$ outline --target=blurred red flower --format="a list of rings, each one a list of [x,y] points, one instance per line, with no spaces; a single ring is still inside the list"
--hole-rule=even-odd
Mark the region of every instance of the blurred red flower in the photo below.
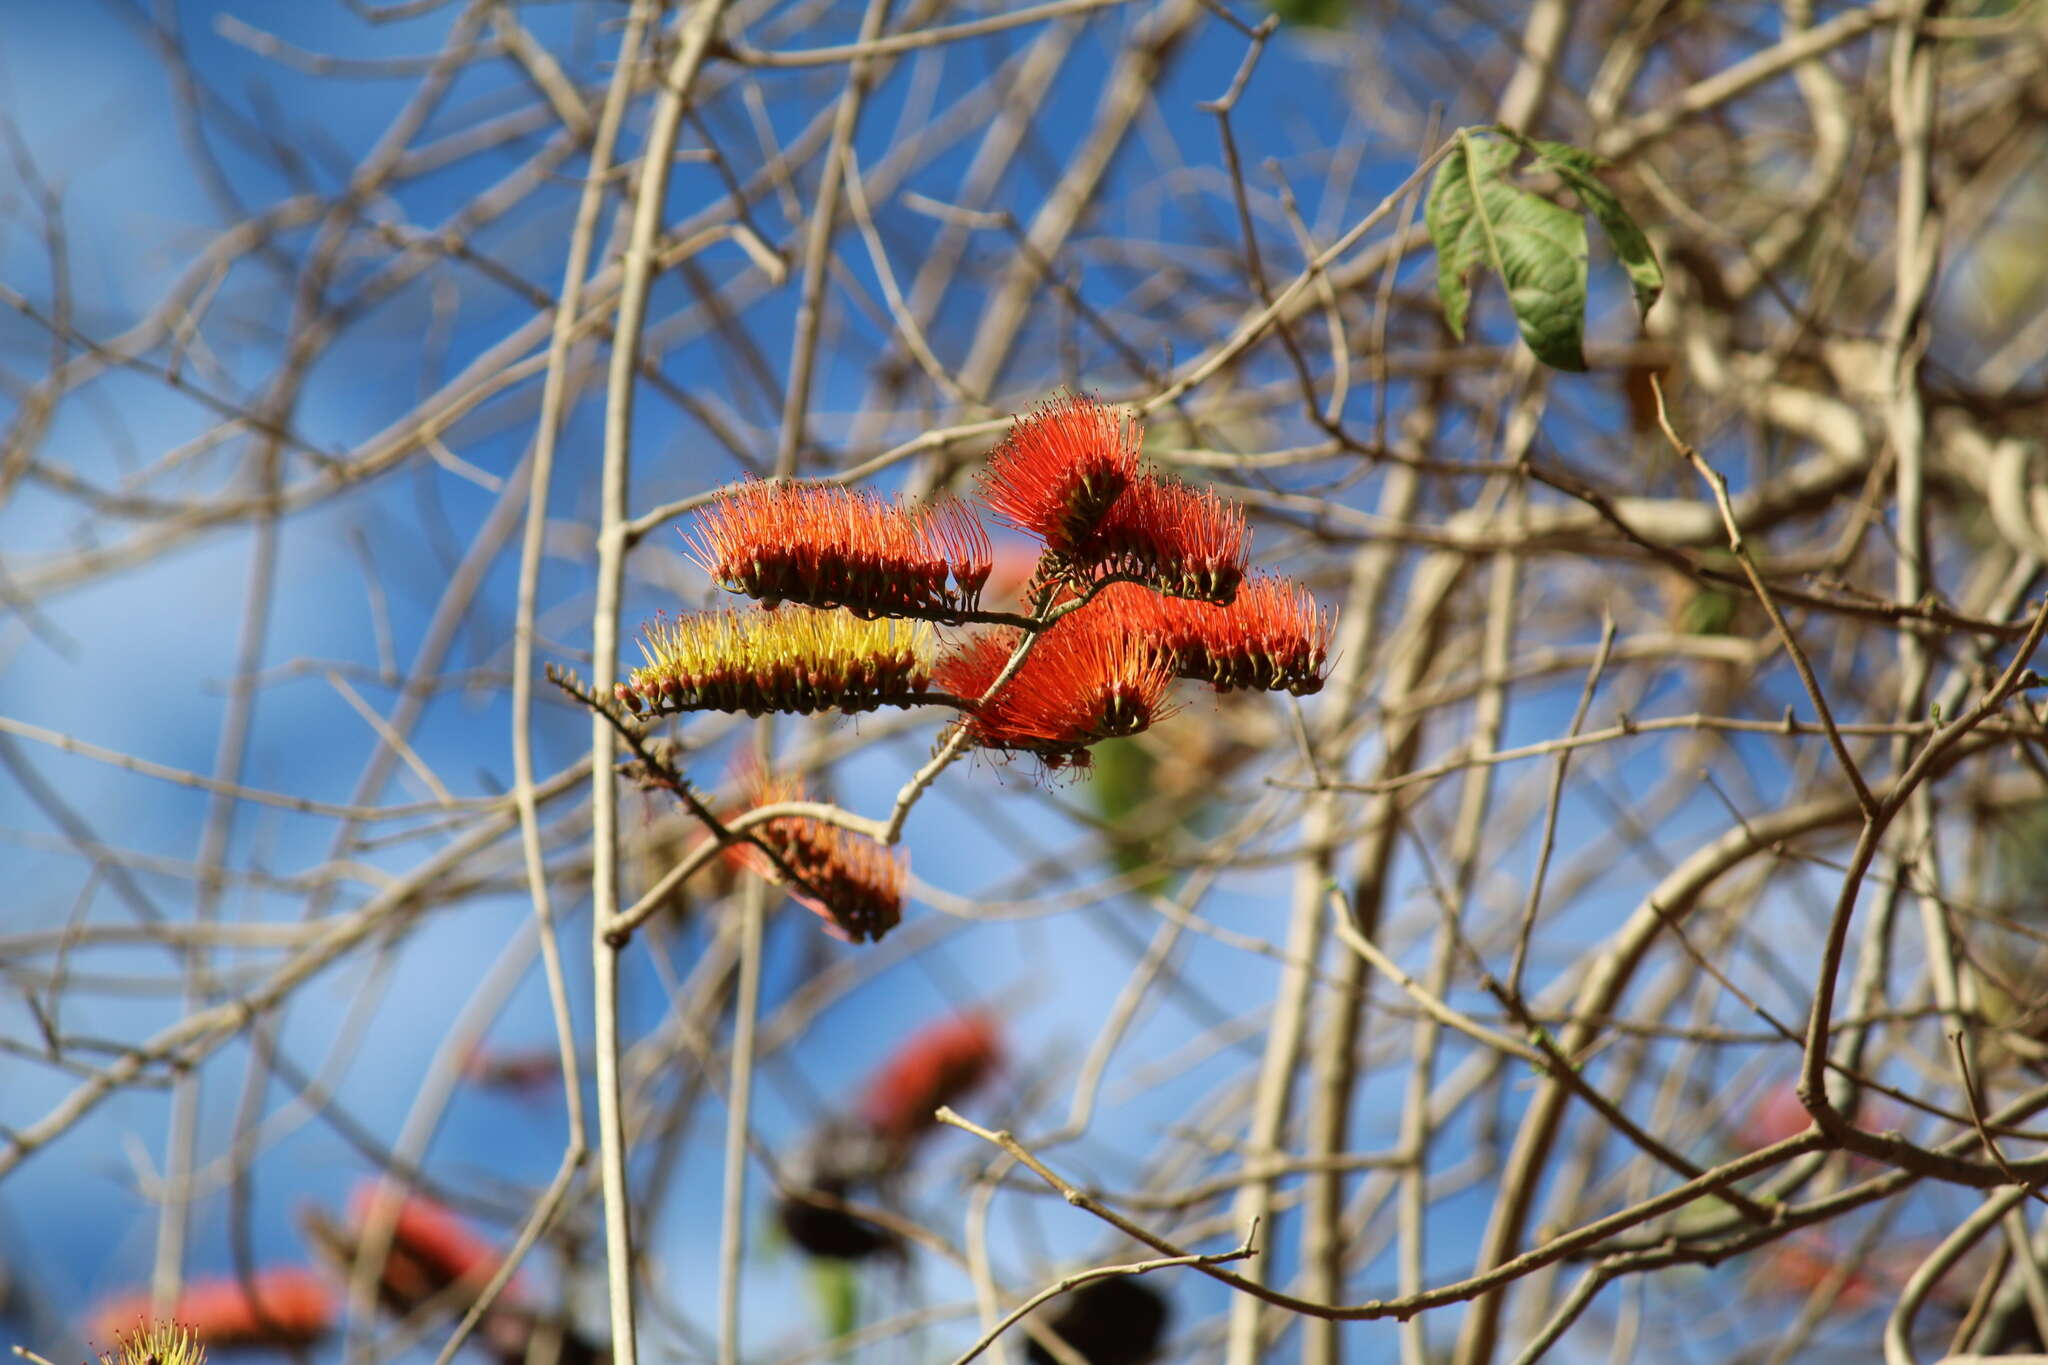
[[[897,1145],[908,1145],[936,1125],[935,1110],[960,1100],[980,1085],[1000,1066],[1002,1051],[999,1025],[990,1014],[974,1011],[926,1025],[908,1037],[869,1081],[859,1107],[860,1117],[873,1131]]]
[[[316,1341],[331,1331],[337,1315],[336,1296],[326,1280],[309,1268],[285,1266],[259,1269],[246,1285],[238,1278],[218,1277],[189,1282],[172,1307],[169,1317],[194,1331],[208,1347],[220,1350],[244,1348],[295,1348]],[[152,1320],[150,1293],[137,1291],[110,1300],[94,1311],[90,1325],[93,1339],[109,1341]]]
[[[350,1202],[350,1233],[358,1243],[384,1198],[397,1200],[384,1279],[385,1287],[394,1297],[411,1300],[410,1306],[461,1282],[479,1289],[497,1269],[501,1258],[499,1250],[451,1210],[421,1195],[405,1194],[374,1180],[359,1185]],[[523,1294],[523,1281],[517,1275],[500,1299],[513,1302]]]

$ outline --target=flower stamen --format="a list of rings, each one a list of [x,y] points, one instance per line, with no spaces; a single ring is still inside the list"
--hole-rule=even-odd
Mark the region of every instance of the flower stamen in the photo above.
[[[1088,767],[1087,747],[1101,740],[1138,733],[1172,712],[1165,696],[1174,676],[1168,658],[1149,637],[1126,629],[1110,615],[1082,610],[1060,621],[1044,634],[1012,678],[961,722],[975,746],[1005,753],[1032,753],[1050,771]],[[985,697],[1021,641],[1021,632],[1007,628],[977,634],[935,668],[935,681],[954,695],[971,699]]]
[[[1055,553],[1071,553],[1096,527],[1136,475],[1143,427],[1121,419],[1116,410],[1086,395],[1058,395],[1015,421],[1007,437],[990,456],[982,481],[984,500],[999,519],[1041,540]]]
[[[834,486],[750,480],[722,491],[700,514],[694,535],[684,532],[686,554],[720,585],[773,606],[785,601],[877,614],[907,615],[975,608],[992,566],[992,544],[971,512],[951,499],[933,508],[906,510],[866,492]]]
[[[695,710],[805,714],[828,710],[851,712],[920,704],[929,685],[936,646],[933,628],[924,622],[862,619],[846,613],[792,608],[774,611],[740,610],[658,619],[645,629],[639,645],[646,662],[615,689],[620,701],[636,714],[644,709],[659,714]]]
[[[877,941],[900,922],[908,879],[907,861],[892,850],[855,832],[807,816],[783,816],[754,827],[751,832],[801,880],[790,884],[772,860],[750,842],[734,843],[726,854],[771,882],[787,885],[792,899],[824,920],[828,934],[847,942]],[[747,778],[750,809],[808,799],[802,779],[754,776]]]

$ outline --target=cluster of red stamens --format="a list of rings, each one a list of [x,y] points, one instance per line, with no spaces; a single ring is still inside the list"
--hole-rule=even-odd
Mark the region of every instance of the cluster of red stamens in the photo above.
[[[790,897],[826,921],[827,932],[849,943],[878,940],[900,922],[908,879],[907,863],[890,848],[855,832],[806,816],[783,816],[753,827],[750,832],[775,853],[800,881],[789,884]],[[808,800],[802,780],[754,777],[748,780],[750,808]],[[731,844],[727,854],[766,879],[780,883],[787,880],[772,860],[750,842]]]
[[[1103,739],[1138,733],[1171,712],[1165,697],[1175,675],[1166,654],[1149,638],[1123,629],[1110,615],[1082,610],[1057,623],[1039,639],[1015,674],[989,697],[989,693],[1023,639],[1020,631],[1005,628],[978,634],[936,667],[933,678],[945,691],[980,704],[961,721],[975,746],[1010,753],[1032,753],[1051,771],[1088,766],[1087,747]]]
[[[640,643],[647,662],[614,690],[628,710],[662,713],[696,710],[806,714],[827,710],[860,712],[886,705],[918,705],[929,685],[935,645],[931,626],[917,621],[865,620],[843,613],[791,608],[771,612],[747,609],[660,620],[647,628]]]
[[[932,626],[972,619],[994,567],[991,542],[972,512],[957,502],[911,511],[869,493],[826,485],[749,481],[720,492],[685,539],[690,555],[717,582],[770,607],[657,621],[640,644],[647,661],[615,689],[620,704],[637,715],[702,710],[805,713],[939,702],[962,706],[965,740],[986,751],[1037,756],[1047,771],[1088,767],[1091,744],[1144,730],[1171,711],[1166,694],[1176,676],[1230,689],[1318,691],[1327,672],[1333,622],[1303,587],[1283,578],[1247,575],[1249,532],[1244,510],[1215,493],[1139,467],[1143,430],[1136,418],[1083,395],[1061,395],[1020,417],[989,459],[981,489],[991,512],[1044,544],[1028,589],[1037,610],[1055,609],[1012,676],[997,684],[1028,637],[1014,625],[980,633],[937,662]],[[889,848],[812,817],[782,817],[755,831],[786,868],[749,843],[729,853],[772,878],[794,873],[793,895],[852,942],[879,938],[900,919],[907,868]],[[756,783],[755,805],[802,798],[798,785]]]
[[[1054,554],[1074,554],[1136,477],[1143,430],[1134,423],[1126,424],[1114,410],[1082,394],[1056,397],[1016,420],[1008,436],[990,456],[982,481],[984,500],[999,519],[1043,541]]]
[[[1255,574],[1246,578],[1229,605],[1164,596],[1137,584],[1110,584],[1084,612],[1106,611],[1131,632],[1154,640],[1169,658],[1176,676],[1211,684],[1218,691],[1242,690],[1286,691],[1303,696],[1319,691],[1327,675],[1334,620],[1302,585],[1277,575]]]
[[[986,501],[1001,519],[1045,542],[1051,567],[1077,583],[1123,575],[1175,596],[1228,603],[1243,576],[1250,538],[1244,512],[1211,492],[1138,469],[1142,428],[1089,397],[1067,394],[1018,419],[1009,436],[991,456],[982,484]]]
[[[1166,595],[1220,603],[1230,603],[1245,574],[1250,537],[1244,512],[1209,490],[1197,490],[1177,480],[1147,474],[1133,481],[1071,557],[1075,564],[1096,580],[1115,575],[1130,577]]]
[[[977,519],[960,503],[948,501],[926,510],[906,510],[866,492],[837,487],[751,480],[723,491],[701,514],[695,535],[684,534],[688,554],[718,584],[772,606],[786,600],[818,607],[844,607],[859,613],[897,615],[975,608],[992,569],[992,545]]]

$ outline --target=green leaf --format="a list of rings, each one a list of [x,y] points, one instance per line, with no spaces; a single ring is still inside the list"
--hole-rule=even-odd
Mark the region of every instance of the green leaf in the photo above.
[[[1463,339],[1470,298],[1466,278],[1474,267],[1484,262],[1503,282],[1523,338],[1540,360],[1558,370],[1583,371],[1583,319],[1587,294],[1587,244],[1582,218],[1508,181],[1505,174],[1515,157],[1515,145],[1459,130],[1456,144],[1437,172],[1425,206],[1426,224],[1439,257],[1437,287],[1452,334]]]
[[[1731,634],[1737,617],[1740,601],[1734,594],[1714,587],[1699,586],[1680,611],[1675,626],[1678,632],[1692,635],[1719,636]]]
[[[1645,235],[1611,189],[1594,174],[1603,163],[1595,155],[1565,143],[1515,138],[1568,185],[1579,201],[1599,222],[1617,258],[1629,278],[1640,315],[1646,316],[1661,294],[1664,284],[1663,272]]]
[[[1125,826],[1153,791],[1153,775],[1158,763],[1134,738],[1109,739],[1090,748],[1094,772],[1086,790],[1099,814],[1111,831]],[[1108,836],[1111,858],[1118,872],[1127,876],[1152,862],[1152,850],[1146,840],[1117,838],[1114,834]],[[1166,877],[1155,877],[1138,890],[1158,893],[1166,887]]]
[[[811,1282],[819,1309],[820,1327],[828,1341],[846,1335],[860,1326],[859,1283],[852,1262],[812,1258],[811,1263]]]
[[[1270,9],[1284,23],[1299,24],[1311,27],[1335,29],[1344,25],[1351,11],[1351,0],[1268,0]]]
[[[1478,233],[1472,159],[1479,159],[1481,175],[1498,173],[1496,143],[1471,141],[1461,129],[1452,148],[1435,175],[1425,205],[1425,223],[1438,257],[1438,292],[1449,329],[1460,341],[1464,338],[1470,298],[1466,278],[1483,257],[1482,242]]]

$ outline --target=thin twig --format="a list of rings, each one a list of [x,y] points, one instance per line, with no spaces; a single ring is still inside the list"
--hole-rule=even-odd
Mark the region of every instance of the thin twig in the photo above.
[[[1571,751],[1569,745],[1559,748],[1547,798],[1536,866],[1522,914],[1506,988],[1510,995],[1519,998],[1531,939],[1554,846],[1565,778]],[[1616,624],[1611,616],[1603,615],[1601,634],[1593,662],[1566,734],[1567,741],[1578,735],[1595,694],[1613,646]]]

